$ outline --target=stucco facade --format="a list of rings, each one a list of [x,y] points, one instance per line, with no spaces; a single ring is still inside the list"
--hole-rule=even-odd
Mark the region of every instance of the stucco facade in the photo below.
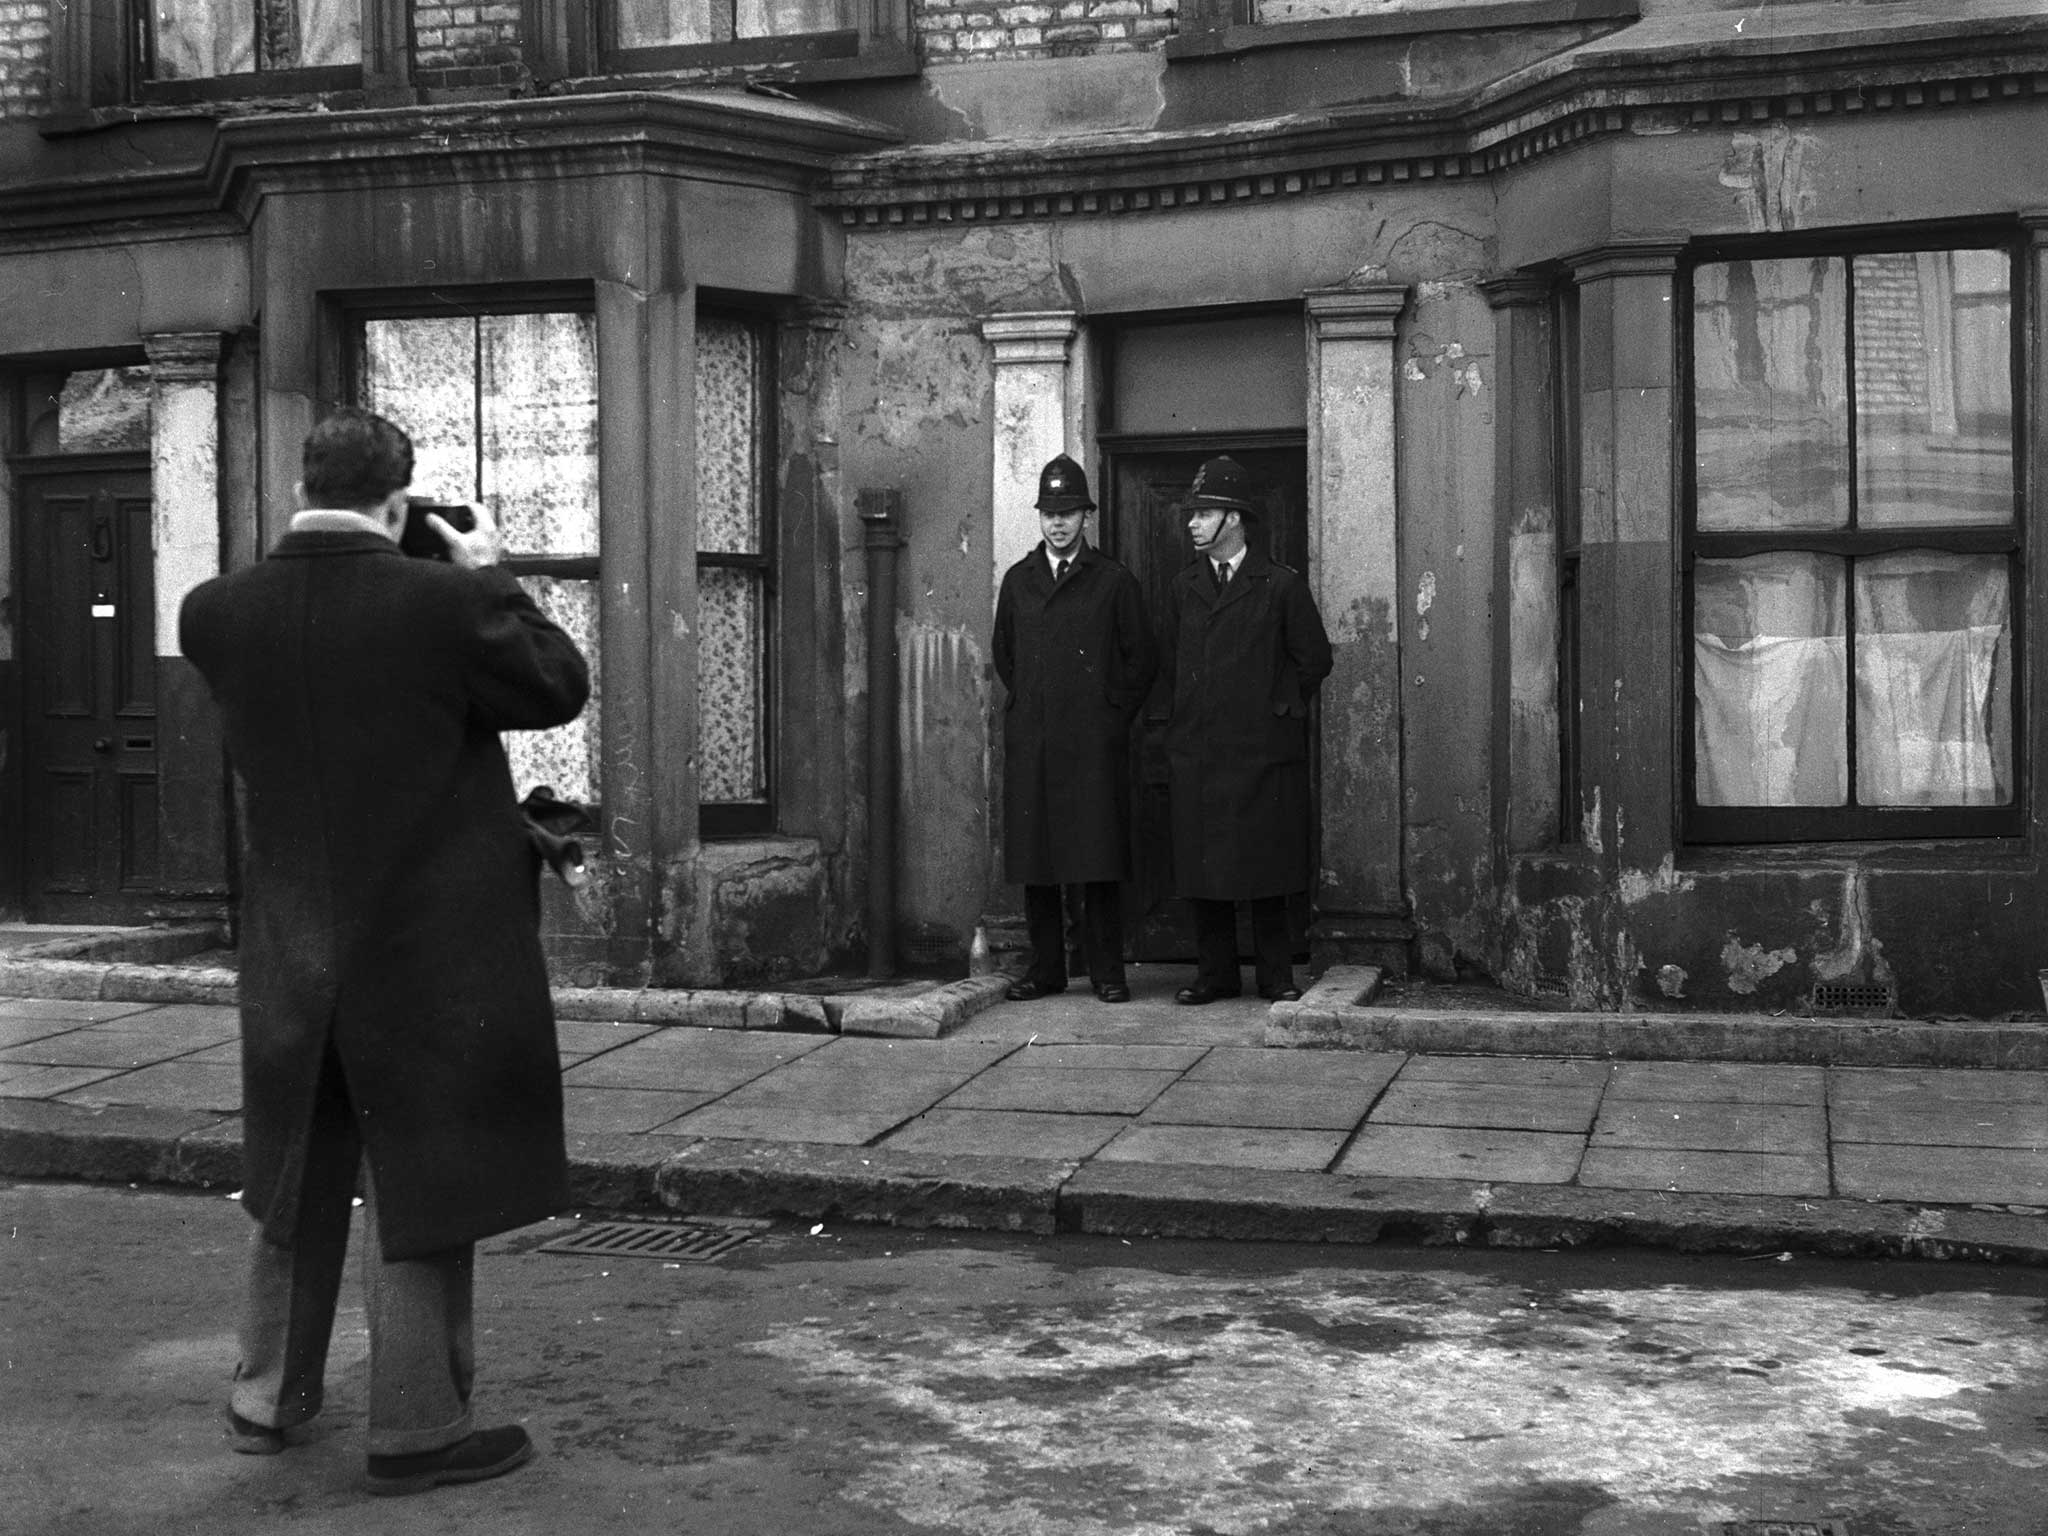
[[[363,78],[350,90],[162,102],[38,6],[1,4],[0,179],[0,351],[11,454],[0,614],[0,837],[24,847],[42,803],[33,713],[56,652],[24,643],[41,497],[67,467],[30,434],[40,380],[139,367],[151,381],[156,863],[112,896],[130,917],[231,907],[232,842],[217,746],[166,623],[183,589],[268,545],[291,507],[297,442],[321,406],[351,397],[351,318],[449,303],[594,314],[603,845],[590,888],[550,894],[551,943],[564,972],[702,986],[818,972],[862,958],[873,824],[863,773],[873,729],[893,734],[902,789],[894,813],[895,948],[914,962],[961,966],[977,927],[1006,943],[1018,922],[993,841],[1002,769],[987,641],[1000,571],[1035,543],[1035,470],[1057,451],[1082,460],[1104,505],[1094,534],[1126,561],[1170,560],[1171,514],[1155,504],[1178,456],[1229,447],[1287,466],[1286,517],[1337,651],[1318,718],[1318,871],[1304,937],[1310,954],[1565,994],[1582,1003],[1790,1009],[1834,1002],[1982,1015],[2039,1005],[2043,708],[2033,639],[2047,594],[2031,559],[2048,262],[2048,22],[2020,3],[1723,6],[1681,0],[1553,0],[1164,12],[1142,5],[875,8],[840,54],[628,68],[570,6],[414,17],[415,57],[387,8],[366,11]],[[2009,252],[2013,490],[2010,535],[1970,537],[2011,566],[2009,786],[1975,819],[1851,818],[1706,840],[1695,776],[1692,607],[1698,418],[1689,297],[1702,264],[1899,247]],[[696,316],[735,307],[770,328],[772,476],[760,739],[772,787],[737,821],[699,813],[719,688],[706,692]],[[893,721],[870,722],[866,551],[857,494],[900,493]],[[49,915],[26,873],[0,891],[9,912]],[[1133,946],[1175,956],[1166,907]]]

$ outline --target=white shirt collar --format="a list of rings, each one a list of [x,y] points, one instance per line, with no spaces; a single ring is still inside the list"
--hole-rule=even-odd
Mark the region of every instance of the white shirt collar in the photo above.
[[[291,520],[290,532],[371,532],[388,539],[389,535],[382,520],[357,511],[344,509],[306,509],[295,514]]]
[[[1057,580],[1059,563],[1064,560],[1070,564],[1078,563],[1082,552],[1086,547],[1085,538],[1077,539],[1070,553],[1064,556],[1056,555],[1048,543],[1041,546],[1047,562],[1048,569]]]
[[[1248,546],[1240,546],[1236,553],[1227,560],[1212,560],[1212,566],[1226,566],[1233,580],[1248,553]]]

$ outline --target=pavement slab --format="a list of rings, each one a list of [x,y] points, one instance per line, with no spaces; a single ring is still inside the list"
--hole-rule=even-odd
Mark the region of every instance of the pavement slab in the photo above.
[[[1578,1133],[1582,1135],[1592,1126],[1600,1099],[1598,1086],[1570,1083],[1511,1085],[1492,1082],[1450,1083],[1439,1081],[1410,1081],[1405,1069],[1374,1105],[1371,1118],[1374,1124],[1497,1128],[1507,1130]]]
[[[1567,1183],[1576,1175],[1585,1145],[1584,1136],[1515,1129],[1378,1124],[1370,1122],[1360,1130],[1335,1167],[1335,1172],[1364,1176],[1402,1178],[1446,1177],[1470,1181],[1529,1183]]]
[[[1202,1045],[1162,1045],[1152,1044],[1118,1045],[1069,1043],[1065,1044],[1031,1044],[1007,1059],[1016,1067],[1089,1071],[1111,1068],[1140,1069],[1173,1072],[1197,1070],[1212,1050]]]
[[[0,1064],[0,1098],[41,1099],[54,1096],[119,1074],[123,1069],[116,1067],[90,1067],[56,1066],[21,1063]]]
[[[1825,1162],[1828,1133],[1828,1115],[1819,1104],[1688,1103],[1648,1100],[1616,1102],[1610,1097],[1601,1108],[1592,1133],[1593,1148],[1647,1148],[1817,1155]]]
[[[1006,1060],[966,1083],[946,1099],[946,1107],[960,1109],[1063,1110],[1079,1113],[1138,1114],[1175,1080],[1175,1072],[1140,1069],[1101,1068],[1091,1071],[1016,1065]]]
[[[1537,1087],[1579,1086],[1598,1090],[1607,1080],[1611,1068],[1608,1062],[1584,1059],[1501,1056],[1444,1056],[1420,1054],[1409,1059],[1401,1074],[1409,1083],[1474,1084]]]
[[[1910,1108],[1898,1105],[1836,1104],[1829,1110],[1829,1124],[1836,1139],[1849,1142],[1884,1142],[1927,1146],[2024,1148],[2038,1150],[2048,1148],[2048,1111],[2034,1104],[1989,1101],[1972,1104],[1911,1102]]]
[[[1211,1125],[1351,1131],[1363,1120],[1377,1092],[1371,1086],[1303,1088],[1273,1083],[1204,1082],[1184,1079],[1172,1085],[1142,1112],[1143,1123]]]
[[[1132,1126],[1095,1154],[1095,1163],[1138,1162],[1313,1172],[1327,1169],[1346,1142],[1343,1132],[1293,1129],[1140,1124]]]
[[[2048,1073],[1910,1068],[1834,1068],[1827,1074],[1830,1105],[1862,1104],[1911,1106],[1941,1103],[1974,1104],[2009,1103],[2048,1106]]]
[[[1833,1156],[1836,1193],[1857,1200],[1949,1204],[1990,1203],[2048,1207],[2048,1153],[2013,1149],[1879,1144],[1836,1143]]]
[[[1092,1156],[1131,1123],[1127,1117],[1115,1115],[941,1108],[927,1110],[890,1134],[880,1145],[888,1150],[951,1155],[994,1155],[1076,1163]]]
[[[651,1134],[712,1139],[824,1144],[859,1147],[874,1141],[920,1112],[915,1108],[894,1108],[830,1112],[809,1109],[798,1100],[772,1104],[740,1105],[724,1102],[715,1103],[653,1128]]]
[[[0,997],[0,1021],[25,1021],[36,1023],[59,1021],[69,1024],[110,1020],[146,1011],[162,1011],[149,1003],[50,998]]]
[[[564,1124],[574,1132],[646,1132],[665,1125],[711,1101],[714,1095],[621,1088],[564,1088]]]
[[[241,1076],[239,1066],[171,1061],[148,1066],[81,1086],[62,1095],[64,1102],[89,1105],[119,1104],[209,1110],[225,1113],[239,1112],[242,1104]]]
[[[1828,1157],[1824,1148],[1804,1154],[1596,1145],[1588,1148],[1578,1172],[1577,1183],[1586,1188],[1644,1189],[1728,1194],[1825,1197],[1831,1193]]]
[[[60,1066],[107,1066],[128,1069],[174,1058],[203,1047],[197,1044],[178,1040],[159,1040],[155,1036],[134,1032],[102,1034],[90,1030],[78,1029],[23,1045],[0,1049],[0,1062]]]
[[[1827,1098],[1827,1069],[1815,1066],[1706,1062],[1621,1062],[1614,1064],[1606,1087],[1605,1102],[1639,1099],[1701,1103],[1822,1104]]]
[[[1319,1087],[1355,1086],[1381,1090],[1410,1060],[1401,1054],[1358,1052],[1300,1052],[1258,1047],[1227,1046],[1210,1049],[1188,1070],[1188,1081],[1299,1085]]]

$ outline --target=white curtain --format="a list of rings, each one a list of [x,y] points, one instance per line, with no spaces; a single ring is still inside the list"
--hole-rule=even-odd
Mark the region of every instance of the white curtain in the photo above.
[[[2007,569],[2003,558],[1917,551],[1860,560],[1854,572],[1857,801],[1866,805],[1992,805],[2011,801],[2010,646]],[[1697,801],[1705,806],[1836,806],[1848,802],[1846,561],[1839,557],[1782,552],[1742,559],[1698,562],[1695,579],[1695,744]]]

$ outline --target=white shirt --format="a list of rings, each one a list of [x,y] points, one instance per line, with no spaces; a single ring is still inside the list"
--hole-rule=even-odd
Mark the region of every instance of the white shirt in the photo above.
[[[1227,568],[1230,580],[1234,579],[1245,558],[1248,551],[1247,547],[1240,547],[1236,553],[1227,560],[1212,560],[1212,574],[1220,574],[1220,568]]]
[[[1059,578],[1058,571],[1059,565],[1063,562],[1068,564],[1070,568],[1078,562],[1080,554],[1085,547],[1085,540],[1077,539],[1067,555],[1057,555],[1047,543],[1043,547],[1049,571],[1053,576],[1056,582]]]

